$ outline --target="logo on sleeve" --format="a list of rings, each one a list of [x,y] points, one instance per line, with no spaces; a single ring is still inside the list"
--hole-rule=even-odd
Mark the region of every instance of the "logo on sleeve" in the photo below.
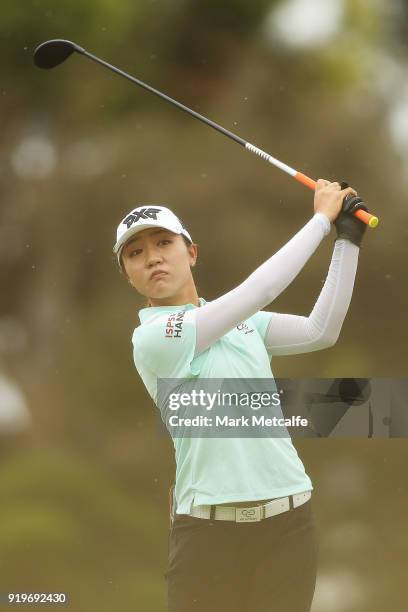
[[[123,220],[123,224],[125,224],[128,229],[135,223],[141,219],[146,219],[151,218],[149,219],[157,220],[157,214],[162,211],[158,208],[148,207],[150,208],[145,208],[138,210],[136,210],[131,213]]]
[[[254,331],[254,329],[250,329],[248,325],[245,323],[241,323],[235,327],[238,329],[236,330],[240,331],[244,331],[245,335]]]
[[[183,322],[185,314],[185,311],[181,311],[173,314],[168,317],[165,329],[165,338],[180,338],[182,330]]]

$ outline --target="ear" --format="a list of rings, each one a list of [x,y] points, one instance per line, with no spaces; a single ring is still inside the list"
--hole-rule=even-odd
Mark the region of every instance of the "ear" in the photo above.
[[[192,259],[191,264],[190,262],[190,267],[194,267],[196,264],[198,253],[198,245],[197,245],[194,243],[192,243],[189,247],[189,252]]]

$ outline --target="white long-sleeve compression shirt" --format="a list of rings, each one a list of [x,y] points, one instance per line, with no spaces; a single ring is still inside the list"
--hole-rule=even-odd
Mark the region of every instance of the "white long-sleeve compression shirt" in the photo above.
[[[290,284],[313,254],[324,237],[330,232],[331,224],[327,216],[321,213],[315,213],[311,220],[276,253],[259,267],[242,283],[222,296],[194,310],[196,321],[196,356],[240,323],[272,302]],[[331,346],[337,339],[351,300],[358,260],[359,248],[347,239],[336,240],[327,278],[317,301],[309,317],[287,314],[271,313],[271,320],[264,338],[265,346],[275,355],[285,355],[310,352]]]

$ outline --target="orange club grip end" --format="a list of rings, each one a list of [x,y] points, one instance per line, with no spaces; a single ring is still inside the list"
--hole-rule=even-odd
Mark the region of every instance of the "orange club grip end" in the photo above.
[[[378,225],[379,221],[378,217],[375,216],[366,211],[360,209],[355,212],[354,215],[363,222],[367,224],[370,228],[374,228]],[[315,190],[318,183],[306,175],[297,171],[294,178],[299,182],[311,189]]]

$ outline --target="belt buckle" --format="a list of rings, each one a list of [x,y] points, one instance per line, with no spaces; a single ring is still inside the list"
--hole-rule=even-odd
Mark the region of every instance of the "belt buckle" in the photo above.
[[[264,511],[264,506],[256,506],[254,507],[235,507],[235,522],[257,522],[263,519]]]

